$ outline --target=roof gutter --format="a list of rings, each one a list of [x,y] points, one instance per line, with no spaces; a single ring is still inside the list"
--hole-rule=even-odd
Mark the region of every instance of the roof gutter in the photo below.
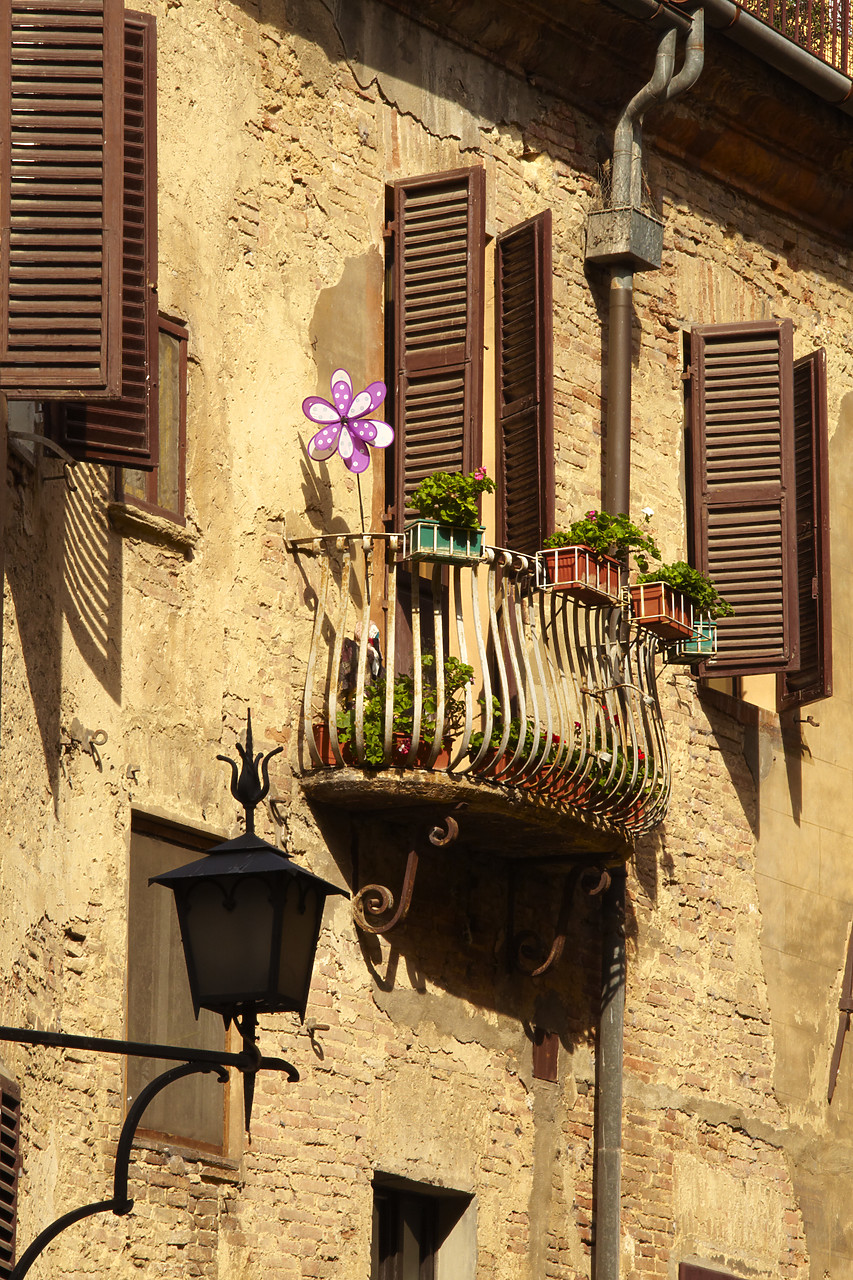
[[[744,48],[825,101],[840,108],[848,114],[853,114],[853,79],[835,69],[747,12],[731,0],[702,0],[707,24],[721,31]],[[657,26],[663,24],[685,30],[690,26],[690,15],[684,13],[678,5],[652,0],[607,0],[631,16]]]

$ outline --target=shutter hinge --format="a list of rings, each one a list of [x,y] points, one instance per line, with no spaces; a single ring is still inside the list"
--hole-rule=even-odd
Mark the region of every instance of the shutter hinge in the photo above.
[[[819,585],[817,577],[813,577],[812,582],[811,594],[813,599],[816,600],[819,598]]]
[[[686,382],[690,380],[692,375],[692,367],[688,364],[684,369],[681,374],[681,381]]]

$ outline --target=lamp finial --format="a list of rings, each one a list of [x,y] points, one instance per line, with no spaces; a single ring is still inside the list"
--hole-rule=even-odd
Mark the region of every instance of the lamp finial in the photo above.
[[[249,708],[247,722],[246,743],[245,748],[239,741],[235,744],[242,763],[239,773],[236,761],[224,755],[218,755],[217,759],[229,764],[232,769],[231,792],[234,797],[244,808],[246,827],[246,834],[254,834],[254,810],[269,793],[270,785],[268,766],[271,758],[284,750],[281,745],[266,753],[253,754],[253,742],[251,718],[251,712]]]

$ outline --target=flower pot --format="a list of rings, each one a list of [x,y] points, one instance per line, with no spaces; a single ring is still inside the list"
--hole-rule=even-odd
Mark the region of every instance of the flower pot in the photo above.
[[[537,583],[541,588],[567,592],[588,604],[616,603],[619,598],[621,565],[619,561],[596,552],[585,546],[575,545],[539,551],[536,556],[537,568]]]
[[[674,640],[691,637],[693,633],[693,609],[691,600],[662,581],[631,585],[630,591],[635,621],[665,639]]]
[[[411,747],[411,738],[406,734],[396,731],[393,735],[392,756],[392,764],[397,767],[406,767]],[[418,745],[414,758],[408,766],[418,768],[426,768],[432,749],[432,741],[422,738]],[[446,769],[450,759],[450,748],[452,744],[446,740],[439,749],[436,759],[430,767],[435,770]]]
[[[667,653],[667,661],[671,663],[695,664],[715,655],[717,651],[717,622],[706,614],[696,616],[692,635],[687,639],[678,641]]]
[[[482,560],[484,527],[466,528],[441,524],[435,521],[419,520],[405,525],[405,554],[413,561],[424,560],[463,563],[470,563]]]
[[[331,738],[328,725],[324,723],[315,723],[313,727],[314,741],[323,765],[337,767],[338,763],[334,756],[331,743]],[[341,745],[340,749],[345,763],[349,763],[352,759],[348,746]]]

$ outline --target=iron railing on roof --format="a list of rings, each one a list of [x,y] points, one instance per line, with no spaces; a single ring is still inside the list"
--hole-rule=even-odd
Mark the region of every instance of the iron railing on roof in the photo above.
[[[482,561],[472,564],[413,563],[404,558],[402,536],[373,534],[322,537],[288,542],[311,588],[314,629],[307,654],[299,750],[302,771],[341,768],[363,770],[366,783],[377,770],[440,770],[445,779],[464,779],[490,787],[521,789],[533,803],[562,808],[631,837],[653,828],[665,815],[670,789],[670,770],[655,677],[656,637],[629,624],[620,604],[600,608],[537,586],[533,558],[487,547]]]
[[[841,73],[850,76],[853,72],[851,61],[851,0],[740,0],[740,6],[743,10],[775,30]]]

